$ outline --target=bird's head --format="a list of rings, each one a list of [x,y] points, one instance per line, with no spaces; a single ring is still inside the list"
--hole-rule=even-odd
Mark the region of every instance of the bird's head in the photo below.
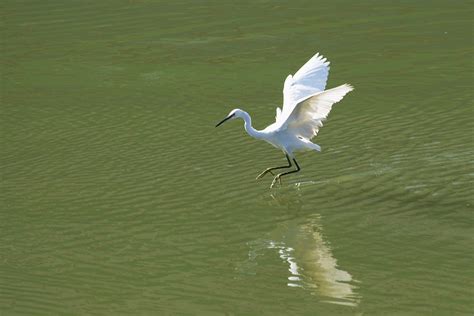
[[[243,111],[239,109],[233,109],[225,118],[216,125],[216,127],[220,126],[222,124],[227,121],[232,120],[239,117],[242,118],[244,111]]]

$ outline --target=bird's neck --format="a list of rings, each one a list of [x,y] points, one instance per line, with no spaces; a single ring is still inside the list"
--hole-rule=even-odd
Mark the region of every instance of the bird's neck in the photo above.
[[[262,132],[255,129],[252,126],[251,118],[249,114],[245,112],[242,118],[244,121],[244,127],[246,131],[250,136],[255,138],[257,139],[261,139],[263,135],[262,136]]]

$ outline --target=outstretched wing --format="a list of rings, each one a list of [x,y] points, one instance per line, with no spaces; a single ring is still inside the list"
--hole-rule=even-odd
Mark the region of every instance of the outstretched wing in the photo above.
[[[283,91],[284,96],[283,101],[283,108],[277,117],[277,122],[280,126],[290,115],[297,104],[305,100],[309,97],[319,92],[324,91],[329,71],[329,62],[322,56],[318,53],[307,62],[293,75],[288,76],[285,81]]]
[[[353,90],[352,86],[348,84],[344,84],[335,88],[324,91],[316,94],[297,104],[290,115],[283,124],[282,127],[292,131],[295,134],[309,140],[318,134],[319,130],[323,125],[322,122],[326,119],[333,105],[338,102],[349,92]]]

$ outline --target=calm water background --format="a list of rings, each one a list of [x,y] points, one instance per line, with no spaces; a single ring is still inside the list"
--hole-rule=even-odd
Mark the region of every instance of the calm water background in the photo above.
[[[111,1],[6,1],[1,4],[1,76],[0,315],[105,314],[301,315],[466,314],[473,313],[473,212],[472,2],[466,1],[335,2],[303,1]],[[258,129],[271,123],[280,100],[283,80],[319,50],[332,62],[328,88],[347,82],[357,87],[334,109],[316,141],[324,151],[297,156],[303,171],[286,179],[283,187],[269,190],[270,176],[257,183],[255,176],[267,167],[285,162],[283,155],[268,144],[247,137],[240,121],[213,128],[235,106],[249,111]]]

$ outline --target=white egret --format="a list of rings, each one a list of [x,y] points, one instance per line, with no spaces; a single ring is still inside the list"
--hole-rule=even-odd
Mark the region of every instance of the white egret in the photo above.
[[[261,130],[257,130],[252,127],[250,114],[240,109],[235,109],[230,112],[227,117],[217,124],[216,127],[227,121],[239,118],[244,120],[244,127],[247,133],[254,138],[264,140],[284,152],[288,162],[287,166],[274,167],[268,168],[258,175],[256,179],[260,179],[269,172],[275,176],[271,184],[271,189],[277,181],[281,184],[281,177],[301,170],[293,154],[297,151],[305,151],[310,150],[321,151],[321,147],[310,140],[317,135],[331,109],[333,104],[339,101],[349,92],[354,89],[349,83],[324,91],[330,67],[328,60],[318,53],[302,66],[293,76],[289,75],[284,82],[283,95],[283,108],[276,108],[276,122]],[[271,171],[279,169],[285,169],[293,167],[292,161],[297,169],[276,174]]]

